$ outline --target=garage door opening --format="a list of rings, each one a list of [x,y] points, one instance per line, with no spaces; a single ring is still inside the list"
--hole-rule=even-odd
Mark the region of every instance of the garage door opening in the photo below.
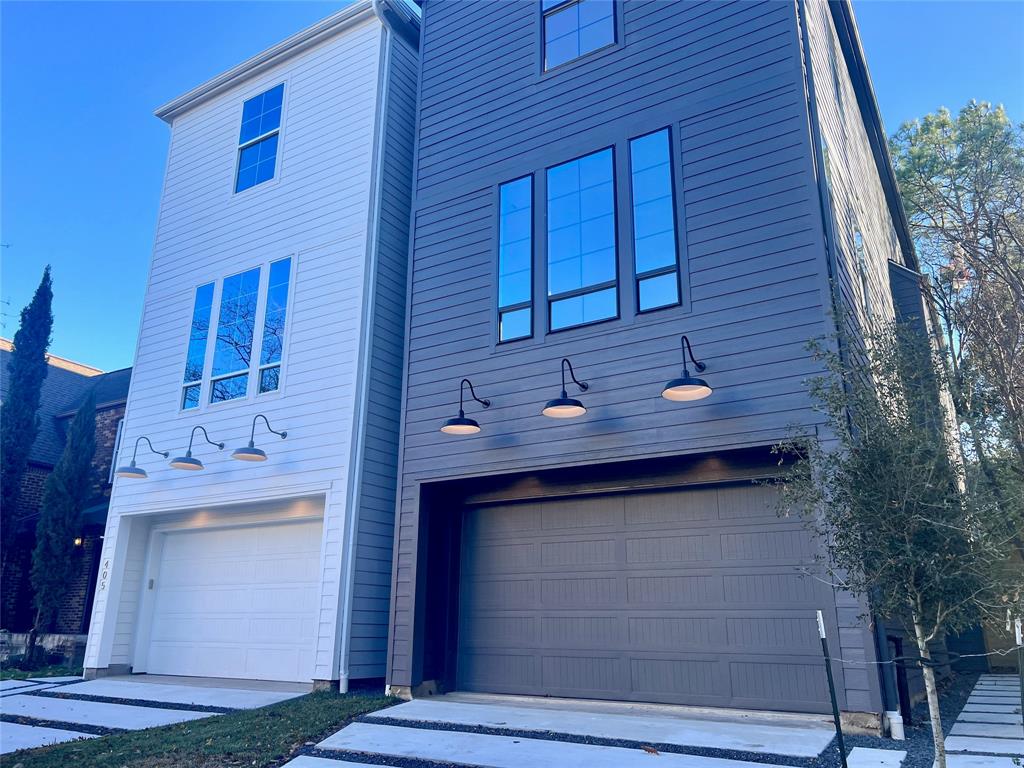
[[[741,708],[829,712],[828,692],[816,629],[815,610],[825,609],[835,638],[835,599],[829,586],[800,572],[815,564],[816,543],[799,521],[778,519],[773,487],[749,482],[708,487],[632,492],[468,506],[461,511],[457,576],[453,686],[459,690]]]
[[[150,543],[148,578],[143,585],[143,612],[133,671],[154,674],[307,682],[313,678],[316,634],[316,615],[319,592],[322,520],[303,519],[200,529],[175,529],[155,532]]]

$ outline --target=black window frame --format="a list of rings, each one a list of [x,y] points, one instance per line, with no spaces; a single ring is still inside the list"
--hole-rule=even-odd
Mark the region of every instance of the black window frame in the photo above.
[[[495,284],[496,326],[497,343],[504,344],[528,339],[534,336],[535,315],[534,298],[534,275],[536,267],[536,186],[535,173],[531,172],[499,183],[497,189],[497,247],[495,263]],[[530,260],[530,287],[528,300],[503,306],[500,301],[501,281],[501,201],[502,188],[524,180],[529,178],[530,200]],[[529,309],[530,313],[529,332],[523,335],[502,339],[501,328],[503,314]]]
[[[635,308],[638,315],[654,312],[682,305],[684,300],[681,272],[682,264],[680,249],[680,226],[678,206],[679,200],[677,196],[678,184],[674,147],[675,136],[671,124],[627,138],[626,142],[629,179],[629,197],[631,232],[630,245],[632,258]],[[636,204],[633,186],[634,172],[633,168],[632,147],[633,142],[663,132],[667,135],[667,148],[670,179],[671,205],[675,259],[672,265],[651,269],[642,273],[638,271],[636,252]],[[642,281],[675,272],[677,297],[675,302],[645,309],[640,306],[640,285]]]
[[[585,1],[586,0],[553,0],[550,6],[545,7],[545,0],[541,0],[537,3],[540,10],[540,28],[539,32],[541,72],[546,73],[552,72],[580,61],[585,58],[619,45],[622,32],[619,28],[619,19],[620,9],[617,7],[619,0],[606,0],[611,6],[612,11],[611,20],[613,35],[612,40],[596,48],[583,52],[572,58],[548,67],[547,56],[547,21],[551,17]]]
[[[545,177],[545,193],[543,223],[543,235],[545,239],[543,274],[544,294],[547,306],[546,313],[546,333],[558,333],[608,322],[620,319],[622,310],[619,289],[621,283],[620,264],[620,227],[619,196],[617,172],[618,154],[617,141],[612,143],[547,166],[543,170]],[[548,245],[549,232],[548,211],[550,191],[547,176],[551,169],[559,167],[606,151],[611,151],[612,189],[613,241],[615,249],[614,265],[616,274],[612,280],[567,291],[554,295],[550,294],[549,283],[550,249]],[[615,313],[607,317],[581,323],[554,328],[552,321],[552,307],[555,302],[601,292],[610,289],[615,289]]]

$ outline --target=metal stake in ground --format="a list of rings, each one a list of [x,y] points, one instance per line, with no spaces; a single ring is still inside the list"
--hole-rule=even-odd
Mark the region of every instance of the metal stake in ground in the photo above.
[[[825,661],[825,665],[835,727],[842,768],[848,768],[844,738],[841,726],[840,716],[831,664],[831,660],[822,612],[818,609],[817,616],[818,629]]]
[[[1022,619],[1018,617],[1015,621],[1015,639],[1017,647],[1017,651],[1018,671],[1020,684],[1021,712],[1022,717],[1024,717],[1024,632],[1022,632]]]

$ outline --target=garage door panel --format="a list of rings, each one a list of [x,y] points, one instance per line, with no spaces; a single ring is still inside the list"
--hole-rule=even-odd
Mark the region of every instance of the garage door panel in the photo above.
[[[183,531],[163,533],[153,595],[153,612],[143,670],[150,673],[283,680],[307,680],[312,678],[319,592],[319,558],[322,525],[320,521],[297,521],[209,530]]]
[[[766,486],[733,486],[569,499],[468,509],[464,516],[456,684],[468,690],[603,698],[701,705],[828,711],[828,701],[814,611],[835,604],[828,586],[801,571],[814,562],[815,542],[799,523],[775,516],[774,489]]]

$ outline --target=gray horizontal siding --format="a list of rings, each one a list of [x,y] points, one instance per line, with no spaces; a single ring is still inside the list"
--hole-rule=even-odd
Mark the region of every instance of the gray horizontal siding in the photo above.
[[[376,241],[377,265],[373,281],[374,301],[364,440],[361,473],[349,669],[350,679],[380,678],[385,674],[397,473],[398,438],[405,323],[406,278],[408,260],[412,165],[417,85],[418,54],[400,38],[388,34],[387,96],[382,121],[381,186]]]
[[[828,333],[821,221],[812,171],[794,7],[775,2],[627,2],[618,5],[624,15],[625,43],[558,71],[541,76],[536,42],[539,17],[534,3],[429,1],[425,4],[405,398],[393,593],[389,683],[408,686],[419,682],[415,649],[418,498],[423,481],[770,444],[796,426],[818,423],[806,393],[806,379],[822,371],[804,349],[808,340]],[[501,182],[579,155],[611,137],[636,135],[669,125],[677,138],[685,252],[682,266],[689,285],[686,305],[502,346],[494,346],[495,186]],[[681,406],[659,398],[661,386],[681,368],[678,335],[688,333],[716,391],[708,400]],[[584,418],[560,425],[538,415],[543,401],[557,394],[560,357],[568,356],[591,389],[582,396],[590,411]],[[464,375],[494,404],[485,412],[471,402],[466,410],[483,424],[481,435],[459,441],[440,434],[437,428],[457,409],[458,382]],[[619,230],[629,232],[629,211],[620,206]],[[620,276],[620,296],[631,293],[631,277]]]

